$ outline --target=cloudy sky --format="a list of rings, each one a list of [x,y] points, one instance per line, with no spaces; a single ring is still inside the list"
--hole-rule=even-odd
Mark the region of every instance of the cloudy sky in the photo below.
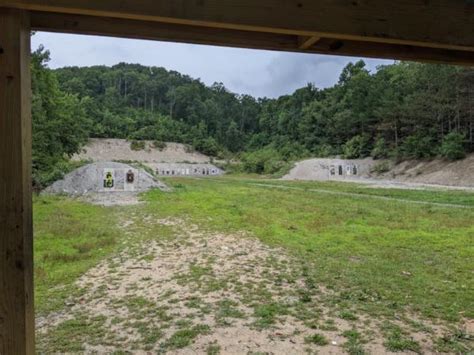
[[[209,85],[221,81],[227,88],[236,93],[249,94],[258,97],[276,97],[290,93],[308,83],[313,83],[319,87],[328,87],[337,82],[341,69],[349,62],[358,59],[354,58],[302,54],[227,48],[196,45],[87,36],[45,33],[37,33],[32,39],[32,47],[36,48],[41,44],[51,51],[51,61],[48,65],[52,68],[67,66],[113,65],[120,62],[135,63],[151,66],[161,66],[169,70],[174,70],[198,79]],[[373,71],[378,65],[392,63],[388,61],[367,59],[368,68]]]

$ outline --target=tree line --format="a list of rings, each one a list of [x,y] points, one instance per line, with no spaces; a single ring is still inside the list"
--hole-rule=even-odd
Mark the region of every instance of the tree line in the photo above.
[[[70,67],[53,70],[47,68],[49,52],[40,47],[33,55],[32,66],[33,81],[34,165],[38,184],[45,184],[63,171],[68,157],[75,153],[89,137],[104,138],[123,138],[134,140],[172,141],[190,145],[200,152],[221,158],[238,157],[242,162],[242,168],[249,172],[273,173],[285,167],[293,160],[311,156],[325,157],[339,155],[349,158],[429,159],[438,155],[449,159],[459,159],[474,150],[474,70],[452,66],[398,62],[380,67],[373,73],[368,71],[363,60],[348,64],[341,72],[338,82],[332,87],[320,89],[311,84],[279,99],[258,98],[231,93],[220,82],[210,86],[188,76],[162,68],[122,63],[114,66]]]

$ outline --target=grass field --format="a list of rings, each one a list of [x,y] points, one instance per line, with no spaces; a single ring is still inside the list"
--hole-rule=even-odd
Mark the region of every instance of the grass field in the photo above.
[[[87,350],[89,346],[107,346],[94,350],[141,349],[162,352],[192,346],[207,338],[201,349],[205,354],[226,351],[211,335],[226,327],[247,327],[258,334],[269,334],[287,321],[300,327],[290,334],[300,340],[298,351],[312,352],[336,346],[342,351],[354,354],[383,351],[468,353],[472,348],[473,335],[469,333],[474,317],[474,194],[460,191],[419,191],[375,189],[350,184],[271,181],[247,178],[222,178],[213,180],[172,179],[165,181],[175,188],[171,193],[152,191],[142,196],[145,203],[138,206],[103,208],[60,197],[38,197],[34,202],[36,307],[39,320],[53,325],[43,327],[38,334],[39,352],[74,352]],[[115,297],[103,304],[117,312],[90,315],[86,307],[110,296],[105,285],[97,286],[98,282],[77,282],[87,271],[107,260],[110,279],[100,279],[121,286],[120,276],[133,268],[121,269],[131,257],[144,270],[139,281],[152,288],[155,275],[147,273],[159,253],[189,245],[190,249],[176,251],[184,255],[189,251],[189,267],[170,276],[179,287],[190,287],[188,299],[174,299],[171,293],[147,295],[136,279],[119,298]],[[218,265],[223,250],[237,248],[240,243],[236,236],[241,236],[243,245],[254,238],[259,244],[237,252],[247,256],[253,272],[238,263],[246,277],[257,277],[242,282],[242,271],[220,275]],[[115,324],[130,331],[118,337],[107,333],[106,329]],[[212,248],[217,239],[206,236],[233,236],[230,244]],[[193,235],[205,245],[203,256],[197,256],[200,244],[192,240]],[[124,308],[132,320],[116,316]],[[252,249],[261,248],[262,253],[254,256]],[[153,326],[145,327],[143,320],[153,321]],[[188,317],[183,309],[197,311]]]

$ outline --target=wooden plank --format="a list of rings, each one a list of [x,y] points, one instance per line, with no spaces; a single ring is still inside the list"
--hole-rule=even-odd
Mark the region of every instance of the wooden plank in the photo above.
[[[181,25],[153,22],[89,16],[61,14],[41,12],[33,12],[31,16],[32,29],[42,31],[96,35],[153,40],[235,47],[274,50],[293,50],[296,46],[296,36],[260,32],[254,33],[246,31],[209,28],[197,26]]]
[[[473,67],[474,65],[474,52],[432,48],[418,47],[414,46],[376,43],[359,41],[349,41],[329,39],[322,39],[313,46],[307,51],[313,53],[334,55],[376,58],[395,59],[399,60],[416,61],[428,63],[440,63]]]
[[[102,18],[91,16],[61,14],[38,12],[33,12],[31,16],[32,28],[36,30],[97,35],[155,40],[180,42],[249,48],[257,48],[271,50],[351,56],[361,57],[360,56],[389,59],[410,60],[466,65],[474,65],[474,52],[450,50],[358,41],[326,39],[321,39],[304,51],[301,47],[301,40],[299,36],[245,31],[199,27],[186,25],[166,24],[162,23],[111,18]]]
[[[298,45],[299,49],[304,50],[308,49],[319,41],[321,38],[317,36],[300,36],[299,39],[299,43]]]
[[[0,354],[34,354],[33,271],[33,262],[32,245],[33,241],[32,226],[31,171],[31,95],[30,72],[30,30],[28,13],[22,10],[0,9],[0,212]]]
[[[386,43],[474,51],[474,1],[460,0],[356,0],[352,1],[314,0],[146,0],[102,0],[98,1],[80,0],[0,0],[0,6],[21,8],[30,10],[120,18],[252,31],[256,31],[328,38]]]

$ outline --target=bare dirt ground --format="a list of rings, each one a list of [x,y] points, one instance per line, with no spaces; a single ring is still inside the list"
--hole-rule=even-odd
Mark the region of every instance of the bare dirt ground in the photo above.
[[[183,162],[198,163],[206,163],[210,162],[210,158],[200,153],[189,151],[185,145],[176,143],[166,143],[166,148],[161,150],[154,148],[152,142],[147,141],[145,149],[136,151],[131,149],[131,142],[123,139],[90,139],[87,145],[82,149],[80,153],[73,156],[72,160],[91,160],[96,162],[119,161],[135,161],[145,163],[179,163]]]
[[[401,182],[417,183],[452,186],[457,186],[474,187],[474,153],[462,160],[452,162],[440,159],[436,159],[431,161],[406,161],[397,165],[390,171],[381,176],[385,179],[394,179]]]
[[[267,246],[247,235],[217,234],[202,230],[184,220],[171,219],[157,220],[152,216],[131,215],[121,225],[132,239],[144,221],[148,227],[161,227],[166,237],[139,244],[130,242],[121,253],[103,262],[83,276],[76,284],[81,291],[80,296],[69,299],[63,312],[48,315],[37,320],[39,352],[48,353],[52,349],[67,349],[71,352],[100,353],[126,353],[146,354],[157,353],[186,354],[286,354],[314,353],[331,354],[352,353],[390,354],[384,344],[383,321],[361,315],[340,317],[331,306],[331,291],[318,285],[311,285],[311,296],[304,291],[309,287],[300,264],[283,250]],[[442,335],[445,330],[443,326],[419,321],[414,315],[408,324],[402,320],[390,325],[400,331],[407,341],[416,341],[423,353],[434,353],[434,337]]]
[[[116,206],[131,206],[140,204],[139,194],[135,192],[114,192],[110,193],[98,192],[96,193],[90,193],[86,195],[79,197],[79,200],[90,203],[96,205],[107,207]]]

